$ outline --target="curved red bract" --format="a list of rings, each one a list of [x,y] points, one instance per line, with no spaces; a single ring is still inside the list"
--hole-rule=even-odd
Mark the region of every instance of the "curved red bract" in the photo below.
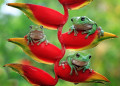
[[[55,80],[54,79],[51,75],[44,71],[35,67],[26,65],[22,65],[22,70],[24,74],[24,75],[27,79],[28,80],[33,84],[41,85],[45,86],[44,85],[46,86],[47,84],[48,86],[52,85],[52,86],[56,84]],[[33,75],[33,73],[34,73],[34,74]]]
[[[92,34],[86,39],[85,40],[85,36],[88,34],[82,34],[82,31],[78,31],[78,32],[77,36],[74,36],[74,31],[70,34],[68,34],[68,32],[62,34],[61,38],[64,45],[65,45],[66,49],[77,49],[85,47],[91,44],[96,37],[98,33],[97,29],[96,32]]]
[[[44,62],[54,63],[55,63],[55,62],[59,57],[58,56],[62,54],[61,50],[54,45],[50,43],[49,42],[46,46],[46,41],[43,42],[39,45],[36,44],[38,43],[34,43],[34,45],[29,44],[29,47],[31,51],[35,56],[41,60],[46,61]]]
[[[89,4],[92,0],[91,1],[87,0],[59,0],[60,3],[67,6],[69,10],[70,9],[77,9],[78,7],[78,9],[82,7],[88,4],[89,1]],[[81,5],[84,4],[83,6]],[[86,4],[86,2],[87,2],[87,3]],[[80,6],[81,6],[81,7],[80,7]]]
[[[70,69],[69,65],[64,65],[65,67],[65,69],[63,69],[63,66],[60,66],[55,69],[56,71],[56,73],[59,77],[60,78],[67,81],[75,83],[79,82],[83,82],[87,79],[93,74],[89,72],[91,71],[90,70],[86,70],[84,74],[83,71],[83,70],[78,71],[78,75],[75,74],[75,72],[74,70],[72,75],[70,75],[71,67]]]
[[[58,66],[55,67],[55,71],[57,76],[62,79],[70,82],[77,83],[84,83],[97,81],[102,80],[104,82],[110,82],[107,78],[100,74],[94,71],[95,70],[90,71],[90,69],[87,69],[84,73],[83,70],[76,71],[78,72],[78,74],[77,76],[74,70],[71,76],[70,73],[71,69],[70,66],[67,64],[65,64],[64,67],[64,69],[62,65]]]
[[[67,20],[64,16],[64,15],[57,11],[43,6],[31,4],[25,4],[28,5],[31,11],[32,11],[35,18],[44,25],[50,27],[57,28],[61,25],[64,25],[65,24]]]

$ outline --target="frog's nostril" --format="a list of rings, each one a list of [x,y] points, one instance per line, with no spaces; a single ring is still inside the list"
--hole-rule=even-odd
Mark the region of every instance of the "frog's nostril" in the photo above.
[[[81,21],[84,21],[85,19],[85,17],[81,17]]]

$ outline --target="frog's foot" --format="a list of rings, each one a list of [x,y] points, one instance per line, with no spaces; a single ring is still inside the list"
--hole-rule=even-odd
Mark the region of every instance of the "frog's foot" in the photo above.
[[[74,36],[77,36],[78,32],[77,30],[74,30]]]
[[[37,41],[40,42],[36,45],[39,45],[43,42],[39,41]]]
[[[31,42],[31,45],[34,45],[33,42],[32,38],[28,37],[27,39],[28,39],[27,44],[28,46]]]
[[[83,72],[85,72],[88,68],[89,70],[89,66],[84,66]]]
[[[90,72],[92,72],[92,69],[90,69]]]
[[[89,35],[90,34],[86,34],[88,35],[84,38],[87,39]]]
[[[101,29],[100,36],[104,36],[104,31],[102,30]]]
[[[71,70],[70,75],[72,75],[73,69],[75,70],[75,74],[78,75],[76,68],[73,66],[75,65],[71,66]]]
[[[61,64],[64,70],[65,68],[65,66],[64,65],[66,64]]]
[[[70,34],[71,34],[73,30],[71,30],[67,33]]]
[[[47,46],[49,42],[47,41],[49,40],[46,40],[46,44]]]

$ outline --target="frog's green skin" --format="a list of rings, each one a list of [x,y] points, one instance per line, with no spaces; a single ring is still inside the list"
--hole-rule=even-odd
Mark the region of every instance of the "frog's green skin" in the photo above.
[[[92,20],[85,16],[80,16],[82,17],[73,17],[71,20],[73,24],[70,28],[71,29],[69,33],[68,31],[68,34],[72,33],[73,29],[74,31],[74,36],[77,36],[78,33],[77,30],[83,30],[82,34],[88,33],[87,34],[87,36],[85,38],[87,39],[89,35],[93,34],[97,29],[98,27],[96,23],[97,22],[92,21]],[[104,32],[102,31],[100,33],[102,36]]]
[[[72,75],[73,69],[75,70],[76,75],[78,75],[77,71],[78,69],[77,70],[75,66],[79,66],[81,68],[79,70],[83,69],[83,72],[85,72],[85,70],[90,68],[90,61],[91,55],[88,54],[86,55],[82,53],[78,52],[73,54],[72,54],[67,57],[67,61],[71,69],[70,75]],[[74,63],[77,62],[79,63]]]
[[[33,46],[33,41],[34,43],[39,42],[37,45],[39,45],[43,42],[46,41],[46,45],[48,44],[48,41],[46,40],[46,36],[44,35],[43,28],[42,26],[32,26],[34,25],[30,26],[31,29],[29,33],[27,34],[28,44],[28,46],[30,42]]]

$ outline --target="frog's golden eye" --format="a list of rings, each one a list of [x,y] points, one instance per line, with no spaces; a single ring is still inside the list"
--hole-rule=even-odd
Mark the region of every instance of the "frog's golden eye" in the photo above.
[[[79,59],[80,55],[79,52],[78,54],[77,52],[76,57],[78,57]]]
[[[89,57],[90,60],[91,56],[91,54]]]
[[[73,19],[70,20],[73,22]]]
[[[81,17],[81,21],[84,21],[85,19],[85,17]]]

